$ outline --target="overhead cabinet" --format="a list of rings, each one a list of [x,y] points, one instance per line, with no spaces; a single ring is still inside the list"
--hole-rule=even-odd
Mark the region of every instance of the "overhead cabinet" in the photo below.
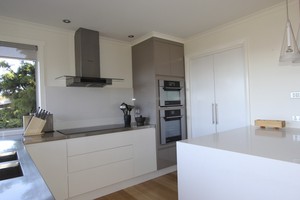
[[[191,133],[192,137],[215,133],[245,126],[249,123],[247,121],[246,90],[246,84],[245,65],[243,48],[240,47],[209,55],[190,59],[190,85],[191,119]]]
[[[184,45],[173,42],[171,42],[156,38],[153,39],[154,64],[157,76],[158,75],[175,76],[184,77],[184,53],[183,46]]]

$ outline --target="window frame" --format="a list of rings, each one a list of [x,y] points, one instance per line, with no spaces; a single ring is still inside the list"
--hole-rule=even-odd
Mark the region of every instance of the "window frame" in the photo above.
[[[46,107],[45,88],[46,87],[45,80],[44,57],[44,49],[45,43],[40,41],[24,39],[24,38],[7,37],[0,35],[0,41],[8,42],[13,43],[18,43],[22,44],[29,45],[37,46],[38,50],[37,50],[36,71],[36,106],[41,107]],[[19,135],[23,134],[24,130],[24,127],[21,128],[1,130],[0,133],[1,136]]]

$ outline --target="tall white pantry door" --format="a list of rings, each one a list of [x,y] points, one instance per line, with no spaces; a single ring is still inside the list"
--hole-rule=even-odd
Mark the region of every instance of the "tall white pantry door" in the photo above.
[[[240,47],[205,56],[194,58],[190,60],[190,76],[191,124],[192,138],[196,137],[246,126],[248,125],[247,118],[246,83],[245,68],[244,53],[242,47]]]

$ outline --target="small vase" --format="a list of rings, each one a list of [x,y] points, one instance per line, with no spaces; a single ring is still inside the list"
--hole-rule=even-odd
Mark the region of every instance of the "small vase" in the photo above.
[[[124,115],[124,119],[125,127],[131,127],[131,115]]]

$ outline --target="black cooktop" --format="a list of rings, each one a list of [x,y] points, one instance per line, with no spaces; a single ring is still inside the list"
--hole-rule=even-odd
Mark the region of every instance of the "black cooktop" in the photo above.
[[[101,131],[117,129],[125,128],[124,125],[125,124],[112,124],[114,125],[108,125],[98,126],[88,127],[78,128],[68,129],[58,130],[56,131],[65,135],[77,134],[90,132]]]

